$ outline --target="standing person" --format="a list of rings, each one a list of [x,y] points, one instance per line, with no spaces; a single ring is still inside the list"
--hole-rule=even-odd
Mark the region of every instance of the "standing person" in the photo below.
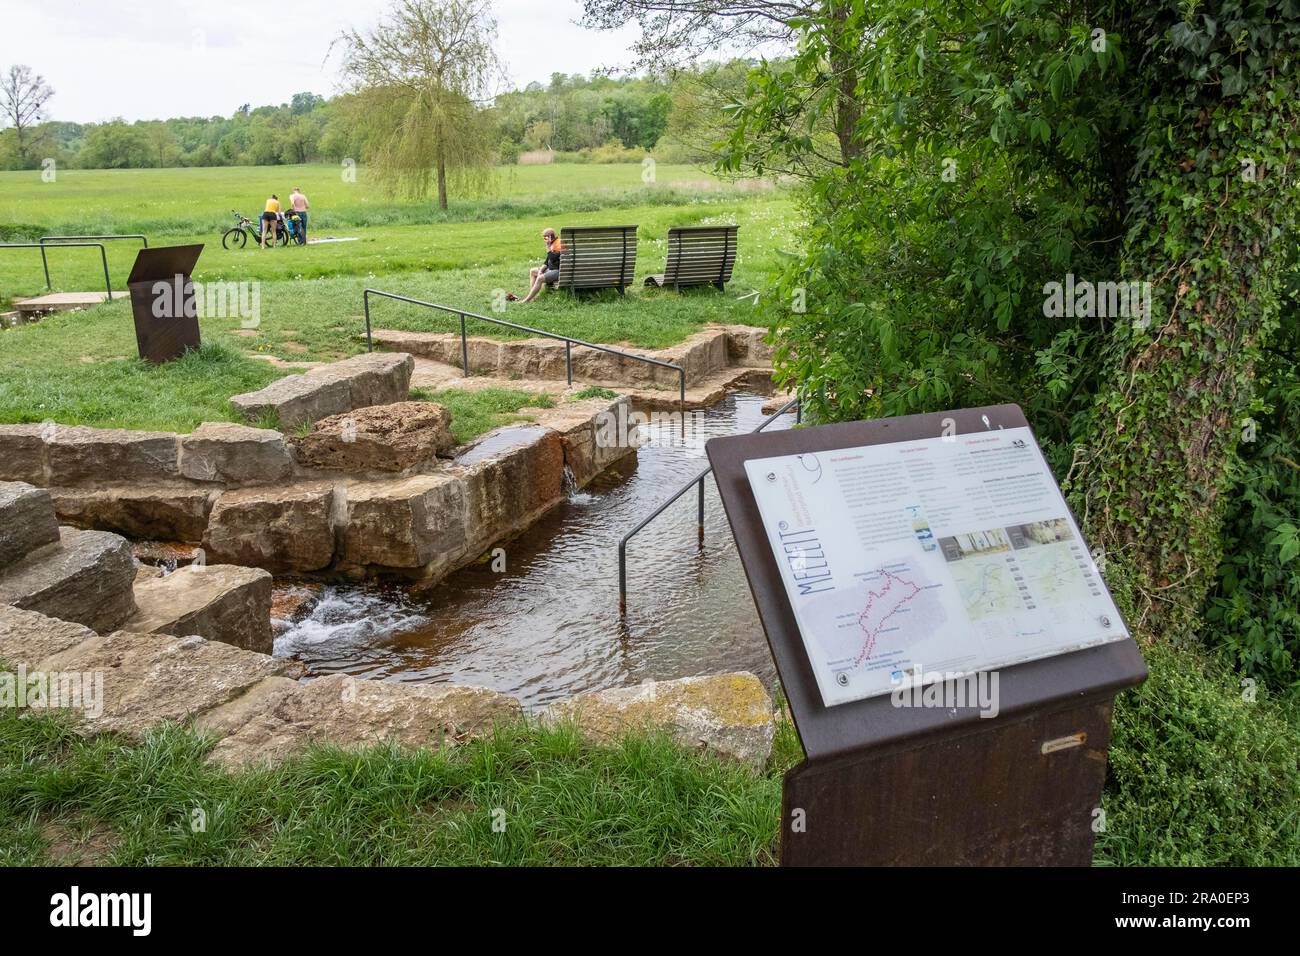
[[[261,218],[261,245],[263,249],[267,248],[268,230],[270,233],[270,241],[273,246],[276,238],[276,231],[281,210],[281,206],[277,194],[272,194],[268,200]]]
[[[522,302],[532,302],[544,286],[558,280],[563,247],[553,228],[543,229],[542,235],[546,248],[546,254],[544,262],[541,266],[530,269],[531,288]]]
[[[300,232],[302,239],[302,243],[306,242],[309,203],[306,196],[295,186],[291,193],[290,199],[291,209],[298,215]]]

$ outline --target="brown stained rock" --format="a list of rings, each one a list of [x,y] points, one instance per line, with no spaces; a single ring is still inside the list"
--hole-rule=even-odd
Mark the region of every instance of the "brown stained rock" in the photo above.
[[[46,485],[44,464],[45,452],[45,439],[41,436],[49,431],[51,426],[35,424],[0,425],[0,480],[25,482],[37,485]]]
[[[59,425],[49,431],[46,451],[50,485],[75,485],[98,482],[155,481],[177,477],[178,437],[172,433],[146,432]]]
[[[135,595],[138,612],[125,624],[125,629],[141,633],[158,632],[180,637],[194,635],[238,647],[268,654],[272,652],[272,633],[270,619],[272,577],[264,570],[227,565],[188,565],[168,575],[136,582]]]
[[[334,532],[331,519],[335,496],[334,485],[322,482],[312,482],[283,488],[253,488],[221,492],[214,504],[202,542],[208,562],[264,568],[275,573],[305,572],[323,569],[332,563],[334,554]]]
[[[774,707],[760,679],[745,671],[659,682],[648,681],[636,686],[592,692],[553,704],[541,711],[540,718],[549,723],[573,722],[589,739],[610,743],[631,730],[663,730],[682,744],[761,764],[769,756],[775,731]]]
[[[30,672],[43,660],[96,636],[95,632],[82,625],[50,617],[40,613],[0,604],[0,660],[13,667],[25,665]]]
[[[347,500],[347,523],[343,533],[341,557],[347,563],[407,569],[420,568],[441,557],[448,563],[461,555],[467,544],[465,485],[460,475],[441,473],[385,482],[358,483],[349,486]]]
[[[442,405],[425,402],[398,402],[390,404],[360,408],[344,414],[331,416],[316,423],[309,435],[291,439],[299,463],[308,467],[352,473],[363,473],[372,471],[399,472],[434,460],[437,455],[449,451],[455,443],[450,431],[451,415]]]
[[[52,500],[47,490],[20,482],[0,482],[0,569],[6,568],[36,549],[57,541],[59,537],[59,529]]]
[[[292,472],[293,460],[282,434],[277,431],[224,422],[205,422],[191,433],[181,438],[180,472],[186,477],[198,481],[232,484],[259,484],[280,481]]]
[[[290,584],[292,585],[273,586],[270,612],[273,628],[278,624],[288,625],[302,620],[309,616],[318,604],[320,599],[320,586],[311,584]]]
[[[122,538],[112,533],[61,528],[59,542],[39,548],[23,559],[0,572],[0,604],[8,604],[78,623],[103,633],[118,627],[135,611],[132,590],[136,571],[129,544]]]
[[[50,489],[59,518],[64,522],[78,527],[117,532],[135,538],[190,542],[200,542],[207,524],[213,493],[206,489],[172,483],[163,485],[135,484],[93,489],[58,487]]]
[[[198,719],[195,729],[224,735],[210,755],[210,760],[230,768],[279,762],[312,742],[326,742],[346,749],[388,742],[408,747],[442,747],[489,733],[495,723],[518,719],[522,711],[517,699],[483,688],[454,685],[427,685],[361,680],[337,674],[302,684],[286,681],[270,682]]]
[[[115,731],[137,737],[165,721],[182,722],[225,704],[270,677],[299,677],[305,672],[300,664],[196,637],[179,638],[162,634],[117,633],[94,637],[42,661],[42,670],[103,675],[102,714],[89,716],[81,726],[86,733]]]
[[[255,392],[234,396],[231,404],[246,421],[256,422],[269,413],[275,416],[281,429],[290,430],[303,424],[364,407],[407,400],[414,359],[408,354],[375,352],[314,368],[304,374],[286,376]]]

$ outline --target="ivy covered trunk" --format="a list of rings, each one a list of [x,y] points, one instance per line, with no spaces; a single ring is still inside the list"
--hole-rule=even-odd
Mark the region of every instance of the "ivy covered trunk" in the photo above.
[[[1233,482],[1239,442],[1255,440],[1251,418],[1255,362],[1276,324],[1285,244],[1294,242],[1297,161],[1300,144],[1300,93],[1296,88],[1296,19],[1249,18],[1235,5],[1223,4],[1225,23],[1208,14],[1189,21],[1158,22],[1177,11],[1152,11],[1152,36],[1169,37],[1168,62],[1151,73],[1155,86],[1138,140],[1138,156],[1130,193],[1130,223],[1123,258],[1127,279],[1152,283],[1153,313],[1117,324],[1110,341],[1110,370],[1094,407],[1089,439],[1077,463],[1084,521],[1091,540],[1104,553],[1107,580],[1144,639],[1180,636],[1193,627],[1221,559],[1222,524]]]

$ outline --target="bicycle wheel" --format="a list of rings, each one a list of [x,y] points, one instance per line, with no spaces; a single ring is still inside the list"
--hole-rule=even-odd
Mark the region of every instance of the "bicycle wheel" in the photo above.
[[[285,246],[289,243],[288,229],[282,226],[277,230],[276,241],[276,245]]]
[[[228,250],[235,249],[243,249],[247,241],[247,233],[240,227],[235,227],[226,231],[222,238],[222,242],[223,248]]]

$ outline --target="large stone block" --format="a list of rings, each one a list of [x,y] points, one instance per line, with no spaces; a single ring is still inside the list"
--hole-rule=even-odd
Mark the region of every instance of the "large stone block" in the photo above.
[[[0,480],[25,482],[41,486],[46,483],[44,460],[46,443],[43,434],[47,434],[54,426],[38,424],[20,424],[16,425],[0,425]]]
[[[342,560],[356,565],[411,569],[424,567],[432,562],[437,566],[447,565],[463,554],[467,543],[465,487],[459,475],[438,474],[417,476],[398,481],[359,483],[349,486],[347,498],[347,522],[342,541]]]
[[[0,482],[0,569],[6,568],[37,548],[59,541],[59,530],[52,500],[47,490],[21,482]]]
[[[587,737],[600,742],[613,742],[630,731],[665,731],[682,744],[761,764],[769,756],[775,731],[774,704],[759,679],[746,671],[658,682],[648,681],[636,686],[592,692],[552,704],[538,715],[548,723],[573,722]]]
[[[202,540],[214,492],[205,489],[172,483],[160,485],[132,485],[90,489],[72,488],[52,488],[51,493],[58,516],[64,522],[78,527],[118,532],[133,538],[196,543]]]
[[[169,575],[137,581],[135,588],[136,614],[125,624],[125,629],[141,633],[158,632],[180,637],[194,635],[245,649],[269,654],[272,650],[272,632],[270,619],[272,576],[264,570],[228,565],[188,565]]]
[[[180,471],[182,475],[196,481],[236,484],[259,484],[280,481],[293,471],[293,459],[281,432],[226,422],[206,422],[181,439]]]
[[[637,426],[628,424],[628,413],[631,409],[630,400],[626,395],[612,400],[595,398],[578,401],[564,407],[564,415],[549,412],[544,423],[560,432],[563,441],[565,463],[576,487],[581,488],[615,462],[636,452]]]
[[[450,430],[451,415],[443,406],[432,402],[402,402],[361,408],[317,422],[308,436],[292,439],[298,462],[304,466],[356,474],[374,471],[399,472],[434,460],[437,454],[449,451],[455,443]]]
[[[81,426],[56,426],[47,436],[47,459],[50,485],[76,485],[98,482],[149,481],[174,479],[177,475],[178,440],[176,435],[169,433],[90,428]]]
[[[94,631],[82,625],[0,603],[0,660],[13,667],[25,665],[30,671],[46,658],[96,636]]]
[[[102,633],[119,627],[135,610],[132,592],[135,570],[129,543],[112,533],[62,528],[59,543],[44,546],[0,573],[0,602],[82,624]]]
[[[273,682],[195,721],[198,730],[225,735],[213,750],[210,759],[230,768],[279,762],[313,742],[325,742],[347,749],[389,742],[404,746],[438,748],[490,733],[494,724],[519,719],[522,707],[513,697],[482,688],[454,685],[426,685],[362,680],[335,674],[303,684],[286,681]]]
[[[163,634],[118,633],[92,638],[45,660],[41,666],[48,671],[103,674],[102,713],[82,725],[88,733],[111,731],[137,736],[165,721],[183,722],[236,699],[270,678],[295,678],[305,673],[301,664],[195,637],[179,638]]]
[[[564,446],[560,434],[555,430],[535,425],[504,426],[486,435],[455,460],[464,467],[468,512],[467,526],[474,543],[483,545],[522,528],[540,513],[564,498]]]
[[[280,489],[255,488],[226,491],[219,495],[210,515],[203,544],[208,562],[260,567],[275,573],[315,571],[328,567],[333,559],[335,547],[333,520],[335,493],[333,485],[323,482],[311,482]]]
[[[358,356],[277,380],[261,390],[232,397],[231,403],[246,421],[257,422],[267,415],[274,415],[281,429],[290,430],[300,425],[368,406],[407,400],[414,359],[410,354],[377,352]]]

